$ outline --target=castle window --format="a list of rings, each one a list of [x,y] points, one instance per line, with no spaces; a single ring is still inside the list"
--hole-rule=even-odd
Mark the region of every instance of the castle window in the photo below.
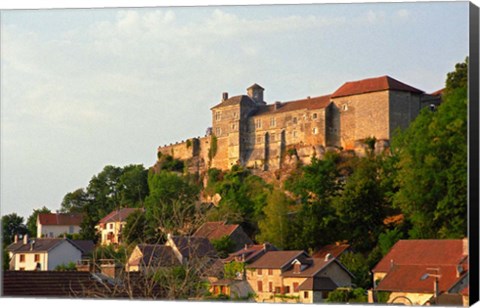
[[[232,131],[236,131],[237,129],[237,124],[232,124],[231,129],[232,127]]]
[[[275,127],[276,125],[276,118],[274,117],[273,116],[270,120],[270,127]]]
[[[262,127],[262,124],[261,119],[256,119],[255,122],[255,128],[257,128],[257,129]]]
[[[293,124],[297,124],[297,117],[293,117]]]
[[[312,115],[312,119],[317,119],[317,113],[313,113]]]
[[[342,110],[345,111],[349,110],[348,109],[348,105],[346,104],[345,104],[342,106]]]
[[[233,112],[233,117],[234,119],[238,119],[238,113],[237,112]]]
[[[221,119],[221,112],[219,111],[217,111],[215,115],[215,119],[216,121],[220,121]]]
[[[217,127],[216,130],[216,136],[220,136],[222,132],[221,128],[219,127]]]
[[[298,132],[294,131],[292,133],[293,138],[296,138],[297,137],[297,133]]]
[[[313,127],[312,132],[314,135],[318,134],[318,128],[317,127]]]

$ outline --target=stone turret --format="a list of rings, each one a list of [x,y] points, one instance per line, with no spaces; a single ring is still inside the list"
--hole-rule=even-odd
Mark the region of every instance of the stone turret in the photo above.
[[[266,103],[264,101],[263,96],[264,88],[263,88],[259,85],[255,83],[247,89],[247,95],[253,100],[254,100],[257,105],[266,105]]]

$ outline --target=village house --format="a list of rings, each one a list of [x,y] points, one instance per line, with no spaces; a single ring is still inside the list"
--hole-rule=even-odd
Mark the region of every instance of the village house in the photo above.
[[[353,275],[336,259],[329,256],[323,259],[316,258],[312,258],[303,251],[268,251],[264,255],[254,262],[246,266],[247,272],[247,280],[256,295],[255,300],[258,302],[286,302],[315,303],[322,302],[327,298],[329,293],[339,287],[351,287]]]
[[[236,251],[240,249],[246,245],[250,245],[254,243],[243,230],[241,226],[237,224],[227,224],[226,221],[217,221],[213,222],[207,222],[200,226],[197,231],[192,235],[198,237],[203,237],[208,238],[210,242],[227,238],[235,244],[234,249]]]
[[[221,102],[211,108],[212,125],[207,131],[207,135],[159,147],[158,153],[186,161],[189,172],[202,172],[209,168],[228,170],[234,165],[240,165],[261,172],[278,171],[285,163],[286,154],[294,154],[302,162],[309,163],[313,155],[320,157],[329,149],[353,150],[360,154],[364,153],[367,146],[365,141],[370,139],[375,141],[375,151],[380,152],[389,147],[389,141],[397,128],[406,128],[425,106],[437,106],[442,98],[439,93],[427,94],[420,90],[388,76],[381,76],[344,83],[331,94],[315,97],[308,97],[294,101],[266,103],[264,99],[264,88],[257,84],[250,86],[246,94],[229,97],[228,93],[222,93]]]
[[[126,265],[126,271],[142,271],[147,272],[151,270],[155,270],[159,268],[165,267],[169,267],[181,264],[174,253],[172,247],[164,245],[156,244],[138,244],[134,249],[130,255]]]
[[[81,225],[83,218],[83,214],[73,213],[55,213],[38,213],[36,224],[37,224],[37,237],[43,237],[54,238],[62,236],[66,234],[78,234],[81,229],[80,225]]]
[[[126,224],[126,219],[134,212],[138,210],[143,212],[145,210],[142,208],[121,208],[113,211],[100,220],[96,228],[97,231],[100,235],[100,245],[105,246],[112,244],[120,244],[122,241],[122,231]]]
[[[73,240],[58,238],[39,238],[29,240],[26,235],[19,241],[17,236],[12,244],[7,247],[10,259],[10,270],[23,271],[45,271],[54,270],[57,266],[80,261],[83,257],[91,252],[94,243],[90,241],[81,241],[77,244]]]
[[[396,243],[387,254],[373,269],[374,296],[378,297],[381,292],[388,295],[388,303],[412,305],[439,304],[440,301],[459,304],[468,304],[468,239],[448,240],[424,239],[426,240],[401,240]],[[368,301],[373,302],[373,295]]]
[[[235,270],[235,273],[229,273],[228,277],[225,269],[225,275],[224,279],[212,280],[210,291],[214,296],[224,295],[231,298],[247,298],[249,295],[254,293],[253,289],[250,286],[246,279],[246,274],[245,265],[252,263],[263,255],[268,251],[277,251],[276,247],[269,243],[263,243],[265,244],[253,245],[246,245],[241,249],[231,254],[226,258],[222,260],[225,267],[230,267]]]

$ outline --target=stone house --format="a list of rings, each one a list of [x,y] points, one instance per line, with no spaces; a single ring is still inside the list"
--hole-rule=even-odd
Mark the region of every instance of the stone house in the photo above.
[[[264,88],[257,84],[250,86],[245,95],[229,97],[228,93],[223,93],[221,102],[211,108],[212,118],[212,126],[205,137],[200,137],[158,148],[158,153],[170,155],[186,161],[189,172],[203,172],[210,168],[226,170],[236,164],[262,171],[275,171],[282,167],[283,161],[287,153],[295,153],[302,162],[309,163],[313,154],[320,158],[326,150],[333,148],[358,151],[361,155],[365,149],[365,140],[371,138],[376,139],[375,150],[380,151],[388,147],[388,143],[397,128],[406,128],[424,106],[440,104],[441,92],[431,95],[388,76],[383,76],[355,81],[347,82],[330,94],[285,102],[275,102],[268,105],[264,100]]]
[[[82,222],[83,218],[83,214],[71,213],[39,213],[36,220],[37,228],[37,237],[43,237],[54,238],[62,236],[66,234],[76,234],[80,232],[81,228],[80,226]]]
[[[254,262],[246,266],[247,270],[247,280],[256,295],[255,300],[258,302],[288,302],[311,303],[323,302],[327,297],[329,293],[339,287],[350,287],[353,276],[336,258],[328,258],[322,259],[309,257],[304,251],[268,251],[264,255]]]
[[[122,242],[122,231],[126,224],[126,219],[134,212],[138,210],[143,212],[145,210],[142,208],[121,208],[113,211],[100,220],[96,227],[97,232],[100,234],[100,245],[105,246],[112,244],[118,244]]]
[[[457,302],[465,302],[465,289],[468,285],[468,239],[444,240],[424,239],[426,240],[399,240],[378,264],[372,269],[374,286],[373,293],[378,296],[378,292],[385,292],[389,293],[388,303],[415,305],[421,305],[437,303],[440,298],[446,299],[457,298]],[[370,301],[373,302],[373,296],[370,296]]]
[[[81,260],[86,251],[69,239],[55,238],[39,238],[29,240],[27,235],[20,241],[16,238],[12,244],[7,247],[10,259],[10,270],[23,271],[46,271],[53,270],[59,265],[67,264],[71,262],[75,263]]]
[[[192,236],[199,237],[203,237],[208,238],[209,241],[219,240],[225,237],[227,237],[235,244],[234,249],[236,251],[242,248],[246,245],[250,245],[254,243],[243,230],[241,226],[237,224],[227,224],[226,221],[216,221],[212,222],[207,222],[200,226]]]

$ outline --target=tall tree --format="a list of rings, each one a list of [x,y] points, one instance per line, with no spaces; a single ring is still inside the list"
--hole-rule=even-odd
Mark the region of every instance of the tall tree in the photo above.
[[[424,109],[409,128],[394,138],[392,144],[398,154],[398,175],[395,182],[398,188],[393,200],[395,205],[401,208],[413,226],[409,233],[412,238],[458,238],[466,235],[467,225],[467,79],[468,59],[463,63],[457,64],[455,71],[448,74],[446,86],[441,104],[435,112]]]
[[[63,213],[81,213],[90,200],[88,194],[82,187],[72,192],[67,193],[64,197],[62,201],[60,211]]]
[[[14,213],[6,215],[2,216],[2,224],[3,244],[6,246],[12,243],[16,234],[22,236],[28,233],[28,230],[24,223],[24,218]]]
[[[290,206],[290,201],[282,191],[278,190],[274,190],[267,196],[267,203],[264,209],[264,218],[259,221],[259,225],[260,233],[256,240],[259,242],[269,242],[279,248],[284,249],[289,248],[290,232],[290,220],[289,215],[291,211]]]
[[[51,213],[51,211],[47,208],[45,206],[40,209],[35,209],[32,214],[28,217],[27,221],[27,225],[28,232],[31,237],[37,237],[37,220],[38,214],[43,213]]]

